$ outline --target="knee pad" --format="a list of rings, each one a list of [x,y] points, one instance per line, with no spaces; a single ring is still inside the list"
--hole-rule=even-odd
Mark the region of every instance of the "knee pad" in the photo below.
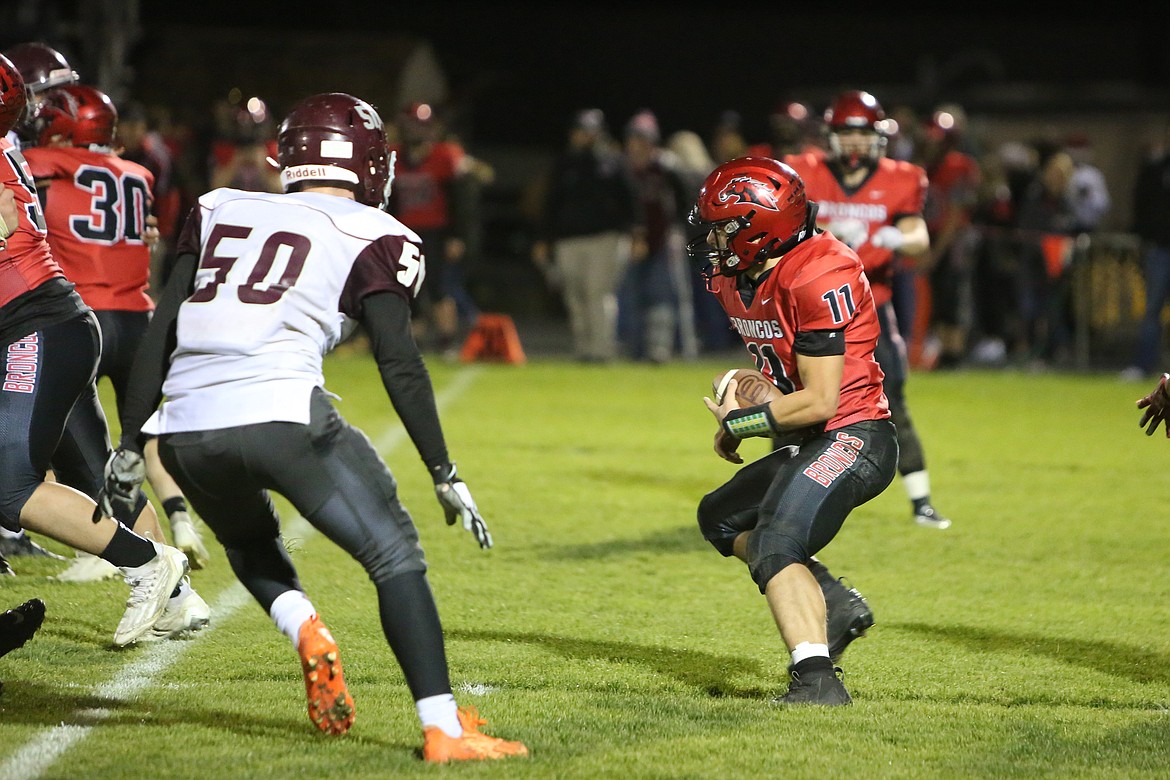
[[[700,502],[697,515],[699,527],[704,538],[725,557],[733,556],[733,546],[735,538],[741,533],[752,530],[756,525],[758,517],[758,510],[754,508],[728,515],[717,510],[716,502],[709,493]]]
[[[775,575],[788,566],[795,563],[805,564],[810,557],[804,544],[792,535],[777,533],[773,530],[772,534],[765,531],[753,535],[749,543],[749,570],[761,593],[765,592],[767,584]]]

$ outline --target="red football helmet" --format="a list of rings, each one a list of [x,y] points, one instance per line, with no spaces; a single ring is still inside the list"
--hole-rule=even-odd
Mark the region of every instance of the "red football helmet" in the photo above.
[[[358,202],[385,210],[394,176],[394,156],[389,150],[384,125],[377,111],[368,103],[345,93],[324,93],[307,98],[294,107],[278,128],[277,140],[281,182],[285,193],[301,182],[339,182],[352,189]]]
[[[91,85],[71,84],[60,88],[71,96],[77,101],[76,116],[76,124],[72,134],[72,146],[85,147],[93,145],[107,147],[112,146],[116,132],[118,117],[117,110],[109,95]]]
[[[690,217],[691,224],[704,227],[706,231],[688,244],[690,255],[706,260],[715,272],[730,276],[739,274],[764,261],[787,253],[798,243],[812,235],[816,207],[807,198],[803,180],[790,166],[768,157],[741,157],[722,164],[709,174],[704,183]]]
[[[33,94],[38,94],[48,89],[66,84],[79,82],[79,76],[60,52],[45,44],[38,42],[29,42],[15,45],[3,52],[19,70]]]
[[[826,111],[824,117],[828,129],[830,155],[853,169],[863,165],[874,165],[883,153],[887,142],[887,122],[885,112],[875,97],[866,91],[850,90],[840,94]],[[848,143],[843,144],[841,136],[852,131],[860,131],[865,134],[866,142],[860,146]]]
[[[0,134],[5,134],[20,122],[31,99],[31,94],[23,79],[19,70],[6,56],[0,54]]]

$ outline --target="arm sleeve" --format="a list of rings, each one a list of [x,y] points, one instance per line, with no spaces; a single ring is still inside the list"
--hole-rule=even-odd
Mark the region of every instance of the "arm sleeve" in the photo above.
[[[379,292],[366,296],[362,301],[361,321],[367,332],[382,381],[392,404],[425,465],[436,482],[441,482],[450,472],[450,463],[429,374],[411,332],[410,303],[402,297],[389,292]]]
[[[178,256],[169,280],[160,297],[146,332],[139,345],[127,384],[127,394],[122,417],[121,446],[141,453],[143,442],[140,429],[162,400],[162,386],[170,366],[170,359],[176,345],[176,326],[180,306],[192,292],[197,264],[197,255],[187,252]]]

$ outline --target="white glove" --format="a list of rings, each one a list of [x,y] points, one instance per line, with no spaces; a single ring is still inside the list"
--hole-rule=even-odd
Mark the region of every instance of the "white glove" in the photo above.
[[[855,218],[845,218],[832,220],[827,226],[827,230],[851,248],[855,250],[865,243],[868,236],[868,226],[862,221]]]
[[[114,504],[132,507],[136,504],[145,476],[145,462],[142,455],[129,449],[119,448],[111,454],[104,468],[104,484],[98,498],[98,507],[105,516],[114,518]]]
[[[454,525],[458,519],[462,519],[463,528],[473,534],[482,549],[490,549],[493,544],[492,537],[465,482],[456,475],[454,465],[446,481],[436,484],[435,489],[438,500],[443,508],[448,525]]]
[[[895,252],[905,244],[905,236],[896,226],[890,225],[886,225],[876,230],[870,239],[870,243],[875,247],[888,249]]]

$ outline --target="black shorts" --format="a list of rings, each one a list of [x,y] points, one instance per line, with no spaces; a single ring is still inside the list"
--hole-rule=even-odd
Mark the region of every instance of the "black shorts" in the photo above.
[[[19,518],[24,505],[52,467],[56,471],[61,455],[68,461],[70,452],[76,447],[98,454],[97,473],[99,479],[109,450],[109,439],[103,415],[75,433],[81,441],[64,431],[71,412],[94,387],[93,383],[100,352],[99,326],[91,312],[29,334],[5,347],[5,375],[0,394],[0,474],[4,475],[0,489],[0,524],[11,530],[20,529]]]
[[[150,321],[150,312],[108,310],[95,312],[101,329],[102,337],[102,350],[98,369],[97,378],[108,377],[114,390],[119,418],[122,414],[129,378],[130,369],[139,346],[145,334]]]
[[[310,423],[271,422],[204,431],[163,434],[158,438],[161,462],[180,487],[189,502],[227,550],[245,548],[280,536],[280,521],[268,491],[283,495],[313,526],[359,561],[376,582],[406,571],[426,571],[426,566],[413,520],[398,498],[396,481],[366,436],[343,419],[320,387],[312,394]]]
[[[749,567],[762,593],[770,577],[792,562],[806,562],[833,539],[852,510],[882,493],[894,478],[898,459],[898,444],[894,426],[888,419],[861,422],[832,431],[820,433],[806,439],[795,453],[789,449],[777,450],[741,468],[731,480],[705,496],[700,505],[700,525],[706,538],[725,554],[730,554],[730,539],[739,533],[753,531],[748,547]]]

